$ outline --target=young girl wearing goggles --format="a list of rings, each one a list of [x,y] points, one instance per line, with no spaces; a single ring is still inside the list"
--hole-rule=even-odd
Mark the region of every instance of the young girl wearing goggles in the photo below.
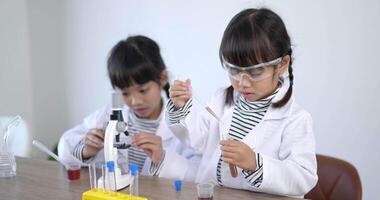
[[[190,81],[175,81],[170,90],[170,99],[168,106],[169,127],[180,140],[198,152],[203,154],[196,178],[196,182],[203,182],[210,181],[221,186],[280,195],[301,197],[311,190],[317,182],[317,168],[312,120],[311,115],[296,103],[292,93],[293,87],[292,50],[290,40],[285,26],[279,15],[268,9],[248,9],[240,12],[232,19],[224,32],[219,51],[220,58],[223,68],[227,71],[232,86],[217,91],[208,105],[212,109],[219,120],[207,113],[198,115],[192,104]],[[229,165],[235,165],[237,169],[237,177],[231,176]]]

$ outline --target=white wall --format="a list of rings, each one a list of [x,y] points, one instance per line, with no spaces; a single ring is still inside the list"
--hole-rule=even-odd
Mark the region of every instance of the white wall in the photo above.
[[[38,134],[51,145],[58,139],[62,131],[78,123],[85,116],[108,101],[111,89],[107,79],[105,62],[109,50],[117,41],[133,34],[145,34],[156,40],[161,46],[165,62],[169,68],[176,76],[192,78],[196,93],[205,101],[218,86],[229,84],[228,80],[219,63],[217,53],[223,31],[231,17],[243,8],[255,6],[267,6],[278,12],[283,18],[293,40],[295,55],[295,92],[298,102],[311,112],[314,119],[318,153],[332,155],[346,160],[352,163],[358,168],[362,181],[364,192],[364,199],[376,199],[377,184],[380,180],[380,174],[375,170],[380,168],[380,160],[377,154],[380,128],[377,118],[380,108],[376,101],[380,97],[379,92],[380,81],[377,77],[380,71],[377,59],[380,55],[378,34],[380,36],[380,2],[375,0],[356,1],[352,0],[322,1],[295,1],[247,1],[241,0],[225,1],[145,1],[138,0],[120,1],[58,1],[37,0],[28,2],[28,21],[30,29],[31,59],[34,102],[32,107],[35,111],[35,124]],[[54,105],[46,106],[46,101],[50,98]]]
[[[65,71],[66,66],[65,64],[66,38],[65,34],[66,30],[64,22],[64,10],[65,2],[57,1],[38,0],[34,1],[27,1],[27,15],[29,23],[30,40],[31,72],[33,87],[33,94],[34,124],[34,133],[32,137],[39,140],[51,148],[57,143],[60,135],[68,126],[67,122],[69,113],[66,98],[71,94],[67,92],[67,83]],[[41,157],[46,156],[34,148],[31,155]],[[69,97],[75,98],[73,95]]]
[[[26,0],[6,1],[0,1],[0,116],[12,116],[19,115],[26,120],[28,126],[31,132],[33,129],[33,98],[31,74],[29,46],[29,37],[28,22],[26,14],[27,12]],[[26,148],[30,149],[30,144]]]

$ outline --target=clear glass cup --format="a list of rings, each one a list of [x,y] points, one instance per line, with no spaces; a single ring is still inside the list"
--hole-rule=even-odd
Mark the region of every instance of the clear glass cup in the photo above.
[[[198,185],[197,183],[197,188],[198,200],[211,200],[213,199],[214,185],[210,183],[199,183]]]
[[[16,175],[16,163],[14,155],[10,152],[1,152],[0,150],[0,178],[3,178],[12,177]]]
[[[81,165],[78,163],[68,163],[66,166],[67,175],[68,179],[72,181],[75,180],[79,180],[80,178]]]

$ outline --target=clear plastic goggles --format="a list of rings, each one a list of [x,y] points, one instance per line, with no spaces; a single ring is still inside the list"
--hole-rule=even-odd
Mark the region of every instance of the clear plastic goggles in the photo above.
[[[242,78],[244,74],[248,76],[250,80],[255,81],[259,81],[267,78],[273,75],[282,60],[282,57],[277,58],[271,61],[250,66],[246,67],[240,67],[226,61],[222,55],[222,63],[223,67],[228,73],[230,77],[239,82]],[[274,66],[275,70],[271,70],[270,66]]]

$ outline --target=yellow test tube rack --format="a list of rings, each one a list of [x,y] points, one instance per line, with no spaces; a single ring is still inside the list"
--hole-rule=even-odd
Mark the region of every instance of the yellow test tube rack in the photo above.
[[[102,189],[94,189],[86,191],[82,195],[82,200],[148,200],[147,198],[143,197],[131,196],[127,194],[121,193],[120,192],[106,191]]]

